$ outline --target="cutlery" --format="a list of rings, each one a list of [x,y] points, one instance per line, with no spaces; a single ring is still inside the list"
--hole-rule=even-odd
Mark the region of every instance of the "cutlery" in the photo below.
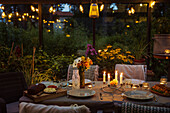
[[[100,93],[100,99],[103,100],[102,93]]]
[[[158,100],[157,101],[156,96],[154,96],[154,101],[157,102]]]

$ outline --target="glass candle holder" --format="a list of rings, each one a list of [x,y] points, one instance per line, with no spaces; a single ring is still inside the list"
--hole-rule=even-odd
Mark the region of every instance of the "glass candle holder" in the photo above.
[[[149,87],[149,83],[145,83],[147,82],[143,83],[143,87],[144,89],[148,89]]]
[[[139,87],[138,84],[133,84],[132,87],[133,89],[137,89]]]
[[[88,85],[88,89],[92,89],[92,85]]]
[[[161,78],[160,80],[160,84],[167,84],[167,78]]]

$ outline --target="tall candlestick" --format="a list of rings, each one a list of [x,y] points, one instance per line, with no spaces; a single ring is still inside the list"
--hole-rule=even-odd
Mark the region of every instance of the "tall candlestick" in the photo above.
[[[123,84],[123,73],[121,73],[120,76],[120,84]]]
[[[108,85],[110,85],[110,73],[108,73]]]
[[[106,76],[106,72],[104,70],[103,79],[103,84],[107,83],[106,82],[105,78]]]
[[[118,82],[118,78],[117,80],[118,76],[118,71],[115,71],[115,78]]]

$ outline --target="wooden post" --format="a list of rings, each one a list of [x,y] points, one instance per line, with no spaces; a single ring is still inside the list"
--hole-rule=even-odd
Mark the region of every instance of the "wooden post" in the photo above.
[[[43,27],[42,14],[42,4],[39,3],[38,5],[38,9],[39,13],[38,12],[39,18],[39,47],[42,47],[42,49],[44,45],[43,44]]]
[[[93,48],[95,48],[95,19],[93,17]]]
[[[150,40],[151,42],[151,10],[150,3],[148,3],[147,6],[147,40],[148,46],[147,51],[147,55],[150,56],[151,53],[150,48],[151,50],[151,45]],[[150,60],[150,58],[149,56],[148,58],[147,65],[149,69]]]
[[[31,65],[32,69],[32,83],[33,85],[34,73],[34,60],[36,48],[34,46],[33,49],[33,56],[32,67]]]

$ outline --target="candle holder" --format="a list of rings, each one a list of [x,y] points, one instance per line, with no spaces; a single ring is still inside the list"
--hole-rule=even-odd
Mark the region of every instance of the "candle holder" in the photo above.
[[[163,84],[167,84],[167,78],[161,78],[160,80],[160,84],[165,85]]]
[[[149,87],[149,83],[144,82],[143,84],[143,88],[147,90]]]

